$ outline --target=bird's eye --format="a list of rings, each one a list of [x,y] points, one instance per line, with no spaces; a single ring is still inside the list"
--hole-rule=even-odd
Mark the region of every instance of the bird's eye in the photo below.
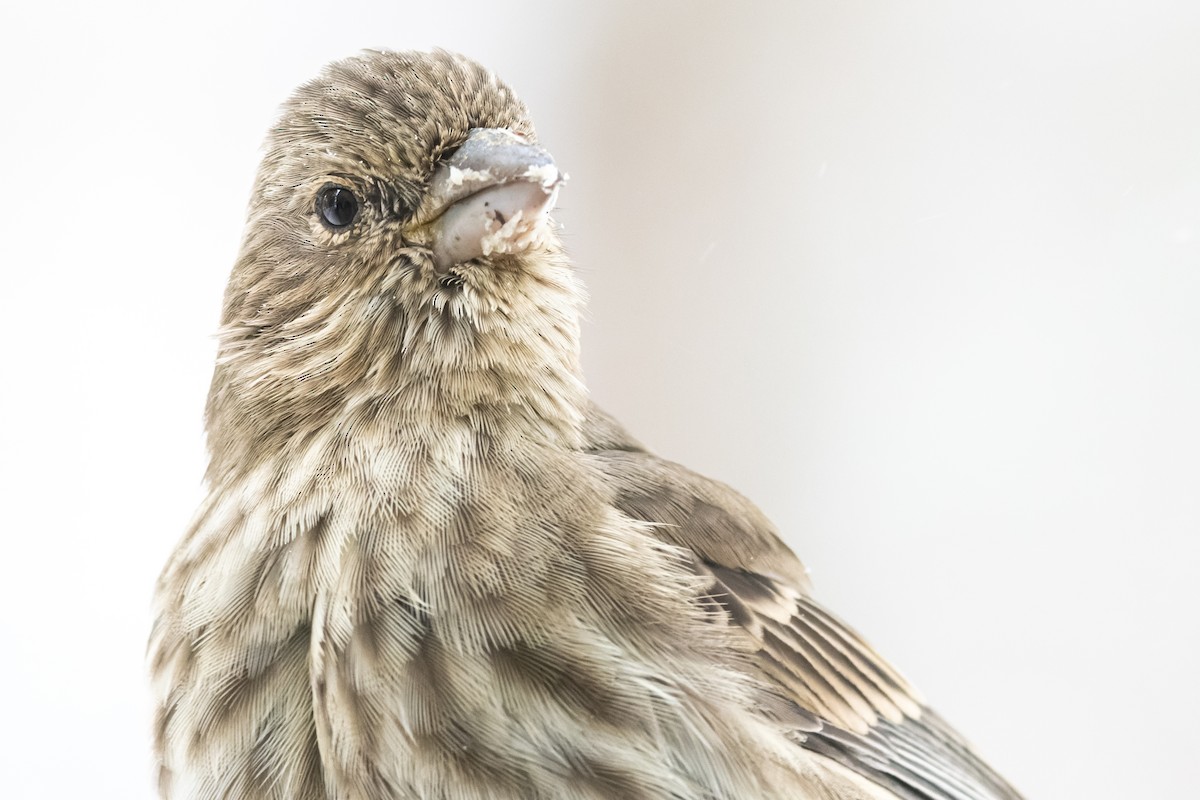
[[[344,187],[331,185],[322,189],[317,197],[316,210],[323,222],[330,227],[336,229],[344,228],[353,222],[357,214],[359,206],[358,201],[351,190]]]

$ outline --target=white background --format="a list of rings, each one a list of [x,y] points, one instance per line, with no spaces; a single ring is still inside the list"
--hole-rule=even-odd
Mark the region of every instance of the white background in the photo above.
[[[592,294],[585,362],[594,394],[657,451],[731,483],[762,505],[813,569],[820,599],[867,633],[1029,798],[1179,797],[1195,792],[1200,531],[1200,5],[1193,2],[849,2],[366,3],[326,1],[265,4],[7,4],[0,18],[2,186],[0,276],[0,750],[5,798],[148,798],[152,790],[143,656],[152,581],[201,497],[202,415],[222,287],[235,254],[259,143],[281,99],[326,62],[367,46],[452,48],[472,54],[511,82],[532,107],[543,140],[572,177],[558,215]]]

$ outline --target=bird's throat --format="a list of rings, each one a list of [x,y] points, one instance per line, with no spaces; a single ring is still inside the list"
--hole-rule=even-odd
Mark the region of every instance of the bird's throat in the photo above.
[[[450,287],[414,269],[386,276],[368,292],[324,298],[290,321],[266,329],[227,326],[207,408],[211,456],[210,479],[239,476],[269,455],[300,457],[319,434],[347,441],[366,439],[375,446],[404,445],[415,437],[435,442],[454,442],[460,429],[468,428],[496,446],[509,448],[528,443],[576,450],[587,401],[578,361],[578,289],[565,269],[477,269],[466,274],[463,285]]]

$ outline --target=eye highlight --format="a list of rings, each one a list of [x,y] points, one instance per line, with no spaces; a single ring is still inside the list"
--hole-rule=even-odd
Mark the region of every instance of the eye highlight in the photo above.
[[[353,192],[344,186],[330,185],[325,187],[319,192],[316,203],[316,210],[323,223],[331,228],[340,229],[349,226],[354,220],[358,213],[359,203]]]

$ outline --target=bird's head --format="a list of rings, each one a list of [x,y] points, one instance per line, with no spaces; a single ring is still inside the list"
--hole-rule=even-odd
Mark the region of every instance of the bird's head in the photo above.
[[[243,245],[226,293],[217,366],[207,411],[215,470],[223,453],[284,443],[345,419],[356,425],[384,414],[387,424],[403,425],[410,417],[485,415],[503,410],[542,420],[573,415],[581,391],[577,363],[578,311],[582,296],[548,215],[564,178],[547,152],[539,147],[526,109],[509,88],[481,66],[454,53],[370,52],[333,64],[293,94],[267,138],[264,157],[254,187]]]

